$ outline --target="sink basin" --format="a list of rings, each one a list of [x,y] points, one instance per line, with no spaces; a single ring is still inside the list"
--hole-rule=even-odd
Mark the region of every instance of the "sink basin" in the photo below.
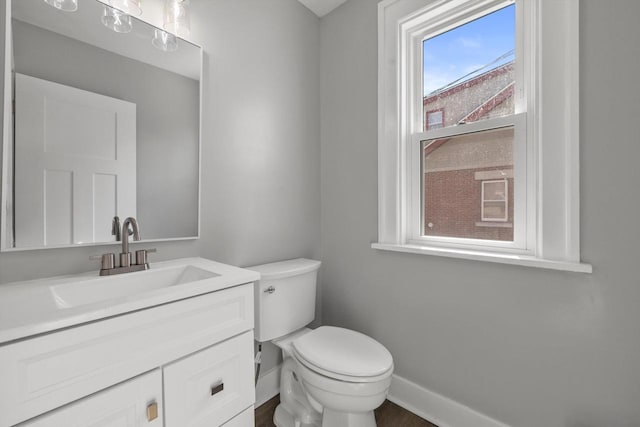
[[[168,287],[186,284],[219,276],[219,274],[190,265],[165,268],[125,274],[50,286],[50,291],[58,309],[66,309],[108,300],[126,297]]]

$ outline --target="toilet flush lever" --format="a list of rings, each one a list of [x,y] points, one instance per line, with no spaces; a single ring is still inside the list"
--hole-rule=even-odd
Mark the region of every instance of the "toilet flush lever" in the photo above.
[[[270,286],[262,292],[269,294],[273,294],[276,290],[274,286]]]

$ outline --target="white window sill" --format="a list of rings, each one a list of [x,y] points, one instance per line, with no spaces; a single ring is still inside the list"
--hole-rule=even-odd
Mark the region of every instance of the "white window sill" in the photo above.
[[[500,228],[513,228],[513,224],[512,223],[502,222],[493,222],[483,221],[481,222],[477,222],[476,221],[475,226],[479,227]]]
[[[505,254],[445,248],[430,247],[406,244],[396,244],[374,243],[370,246],[375,249],[418,254],[439,256],[455,258],[506,264],[574,272],[587,273],[592,273],[592,266],[589,264],[568,262],[549,260],[529,256],[509,254]]]

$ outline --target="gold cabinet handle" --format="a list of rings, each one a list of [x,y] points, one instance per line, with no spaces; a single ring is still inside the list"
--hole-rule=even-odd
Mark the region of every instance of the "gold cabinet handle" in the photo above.
[[[147,420],[150,422],[154,420],[158,417],[158,404],[155,402],[151,402],[153,403],[148,404],[146,410],[147,416]]]
[[[219,384],[211,387],[211,396],[213,396],[218,393],[224,390],[224,383],[222,382]]]

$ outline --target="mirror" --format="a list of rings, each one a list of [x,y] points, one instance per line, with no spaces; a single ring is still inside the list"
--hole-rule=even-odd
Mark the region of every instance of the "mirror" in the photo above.
[[[14,96],[13,129],[6,127],[2,150],[2,210],[1,247],[3,251],[101,244],[118,240],[113,219],[118,216],[121,224],[130,215],[138,220],[142,241],[197,238],[199,233],[200,88],[202,56],[201,48],[132,17],[112,17],[114,11],[98,0],[78,0],[77,12],[65,12],[50,6],[42,0],[13,0],[10,33],[12,44],[12,90],[5,90],[5,96]],[[109,29],[102,21],[112,24]]]

